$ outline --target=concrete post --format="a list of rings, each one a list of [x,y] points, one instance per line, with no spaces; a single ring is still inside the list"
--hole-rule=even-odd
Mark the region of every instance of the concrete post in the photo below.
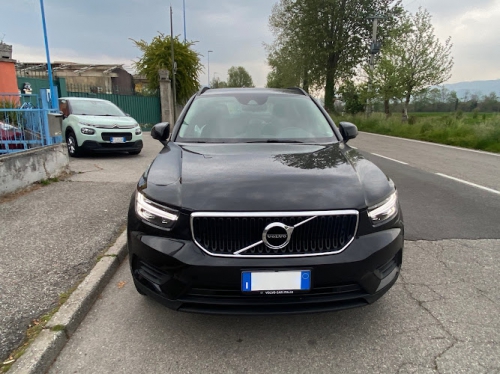
[[[160,91],[161,111],[162,115],[161,118],[162,122],[168,122],[173,125],[175,123],[173,105],[173,99],[172,94],[171,81],[169,77],[169,70],[163,69],[159,71],[160,87]]]

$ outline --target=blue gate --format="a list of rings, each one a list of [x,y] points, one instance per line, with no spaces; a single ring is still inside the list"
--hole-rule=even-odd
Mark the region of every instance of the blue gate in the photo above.
[[[0,94],[0,154],[12,153],[61,142],[63,137],[58,136],[54,137],[49,133],[48,117],[49,113],[58,111],[56,110],[50,110],[43,102],[38,95]]]

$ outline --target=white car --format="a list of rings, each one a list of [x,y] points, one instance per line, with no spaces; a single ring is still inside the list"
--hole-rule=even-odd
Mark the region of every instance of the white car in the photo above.
[[[86,152],[111,152],[124,151],[137,156],[141,152],[143,145],[141,128],[136,120],[126,114],[112,102],[95,98],[65,97],[59,99],[59,108],[63,115],[62,132],[68,148],[69,155],[76,158]]]

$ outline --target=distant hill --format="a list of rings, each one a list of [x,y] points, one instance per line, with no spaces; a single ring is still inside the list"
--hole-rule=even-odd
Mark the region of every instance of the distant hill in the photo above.
[[[467,91],[471,94],[487,95],[494,91],[500,98],[500,79],[496,80],[476,81],[466,82],[462,82],[450,84],[444,84],[445,87],[451,91],[456,91],[459,98],[463,98]]]

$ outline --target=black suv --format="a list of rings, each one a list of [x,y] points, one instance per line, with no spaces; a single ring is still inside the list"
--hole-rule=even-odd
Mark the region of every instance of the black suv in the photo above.
[[[396,282],[402,264],[403,238],[403,220],[394,184],[382,171],[346,143],[357,135],[356,125],[343,122],[337,127],[321,105],[301,89],[204,89],[190,99],[173,128],[166,122],[154,126],[150,135],[163,143],[164,148],[144,173],[131,200],[128,218],[128,244],[130,264],[135,285],[139,293],[149,295],[169,307],[180,311],[225,314],[259,314],[321,312],[366,305],[378,299]]]

